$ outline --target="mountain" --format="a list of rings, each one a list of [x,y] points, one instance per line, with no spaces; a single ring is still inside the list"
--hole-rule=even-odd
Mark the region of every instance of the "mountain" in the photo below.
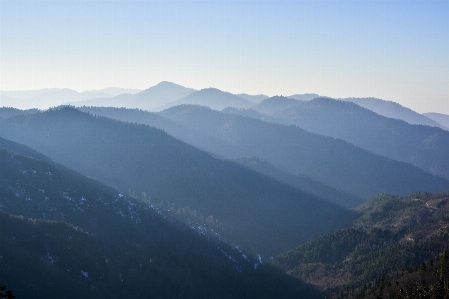
[[[290,174],[279,169],[265,161],[263,161],[256,157],[245,157],[241,158],[236,158],[231,160],[272,178],[318,197],[347,208],[353,208],[363,203],[363,199],[337,189],[329,187],[329,186],[303,175],[295,174],[297,175]]]
[[[102,107],[81,107],[80,110],[91,114],[104,116],[115,119],[127,122],[134,122],[149,125],[163,130],[169,134],[188,143],[195,145],[206,150],[209,150],[216,154],[221,150],[225,149],[236,152],[241,151],[237,148],[233,147],[225,141],[209,136],[205,136],[199,131],[189,128],[173,120],[154,113],[135,109],[114,108],[110,107],[106,108]],[[294,175],[287,173],[256,157],[244,157],[232,159],[235,162],[277,180],[287,184],[296,188],[347,208],[356,207],[364,201],[360,198],[330,187],[303,175]]]
[[[8,285],[19,298],[106,298],[259,298],[288,297],[295,298],[304,292],[313,298],[318,298],[319,292],[246,255],[237,247],[232,247],[213,238],[209,239],[188,227],[181,225],[145,200],[138,200],[126,196],[113,189],[61,166],[22,156],[0,149],[0,222],[2,229],[0,236],[0,275],[3,284]]]
[[[0,137],[0,150],[4,149],[11,152],[16,153],[22,156],[29,157],[51,163],[51,159],[50,159],[44,155],[33,149],[29,147],[12,141],[4,138]]]
[[[74,90],[66,88],[62,89],[52,88],[54,89],[47,89],[23,91],[0,91],[0,106],[9,107],[13,107],[21,109],[32,109],[30,108],[46,109],[68,103],[83,101],[92,98],[102,98],[109,97],[128,92],[135,92],[138,90],[132,89],[112,88],[108,88],[101,90],[91,90],[80,93]]]
[[[195,91],[194,89],[187,88],[173,83],[164,81],[152,87],[134,94],[123,94],[112,97],[104,98],[95,98],[76,102],[68,103],[77,107],[84,106],[120,107],[135,108],[146,110],[153,110],[160,106],[165,105],[171,102],[181,99]]]
[[[341,292],[341,297],[346,298],[357,298],[376,299],[380,297],[387,299],[400,298],[418,298],[441,299],[449,298],[449,271],[447,271],[449,264],[449,254],[446,250],[444,253],[424,261],[412,268],[402,271],[394,271],[389,273],[366,284],[362,287],[355,289],[348,289]]]
[[[78,101],[65,103],[65,104],[70,105],[72,105],[76,107],[87,106],[91,106],[114,107],[130,107],[134,106],[131,103],[131,102],[133,98],[135,96],[129,93],[125,93],[123,94],[112,97],[96,98],[95,98]]]
[[[187,104],[206,106],[212,109],[217,110],[221,110],[227,107],[242,108],[248,108],[253,105],[251,102],[240,97],[227,92],[222,91],[214,88],[209,88],[194,92],[183,98],[179,100],[169,103],[165,105],[161,105],[157,110],[158,111],[164,110],[168,108],[180,105]]]
[[[221,113],[205,107],[195,106],[177,106],[161,112],[159,116],[144,111],[108,108],[84,108],[92,114],[107,116],[125,121],[141,123],[161,128],[173,136],[220,157],[232,158],[257,157],[292,175],[302,175],[359,198],[360,202],[378,193],[397,193],[405,195],[417,190],[442,191],[449,189],[448,181],[431,175],[415,167],[372,154],[343,141],[306,132],[298,127],[278,125],[236,115]]]
[[[309,101],[319,97],[321,97],[317,94],[312,93],[308,94],[295,94],[287,97],[289,98],[302,101]]]
[[[35,97],[44,94],[50,94],[54,91],[56,93],[65,90],[69,89],[51,88],[46,89],[34,90],[27,90],[19,91],[21,90],[11,91],[0,91],[0,96],[3,97],[3,96],[15,98],[24,99]],[[110,88],[106,88],[99,90],[88,90],[80,93],[80,94],[87,95],[94,94],[101,95],[114,96],[126,93],[135,94],[141,90],[135,89],[129,89],[113,87],[108,87]],[[72,95],[74,90],[71,90]]]
[[[340,101],[327,98],[318,98],[277,113],[269,120],[288,125],[295,125],[310,132],[342,139],[374,153],[400,161],[408,162],[430,173],[449,179],[449,132],[439,128],[420,125],[411,125],[403,121],[384,117],[353,103]]]
[[[241,94],[237,94],[235,95],[246,100],[250,102],[255,104],[259,103],[265,99],[269,97],[267,96],[262,94],[256,95],[250,95],[243,93]]]
[[[0,107],[14,107],[24,109],[28,109],[30,105],[27,105],[27,101],[25,100],[12,97],[8,96],[4,96],[2,93],[0,96]]]
[[[397,103],[390,101],[386,101],[381,99],[373,98],[341,98],[340,100],[354,103],[364,108],[372,111],[380,115],[390,118],[399,119],[405,121],[410,124],[418,124],[441,128],[447,130],[449,126],[449,124],[445,125],[440,123],[436,120],[425,114],[427,113],[420,114],[412,110]],[[296,94],[287,97],[289,98],[304,101],[309,101],[321,97],[317,94]]]
[[[283,172],[293,175],[305,176],[342,192],[351,194],[361,200],[369,198],[379,193],[396,193],[405,195],[418,190],[437,191],[449,190],[448,181],[431,175],[413,166],[375,155],[343,141],[306,132],[298,127],[279,125],[236,115],[217,112],[205,107],[185,105],[174,107],[164,111],[157,115],[143,111],[111,108],[84,108],[86,112],[118,119],[129,122],[135,122],[157,127],[165,131],[175,137],[220,157],[230,158],[257,157],[271,164]],[[334,201],[345,206],[356,202],[348,199],[348,203],[344,204],[340,201]],[[401,182],[395,182],[399,176]]]
[[[274,97],[268,98],[264,100],[258,104],[252,107],[253,110],[255,110],[260,113],[268,115],[272,115],[276,113],[295,106],[300,105],[303,101],[296,100],[294,99],[281,96],[276,96]]]
[[[80,100],[81,94],[74,90],[66,88],[62,89],[46,89],[30,91],[22,92],[19,91],[15,92],[2,92],[2,103],[3,101],[3,94],[9,95],[10,94],[15,95],[14,100],[10,102],[7,102],[7,106],[23,109],[29,109],[33,108],[44,109],[60,105],[66,102],[70,102]]]
[[[162,106],[169,103],[183,98],[195,92],[195,89],[188,88],[169,82],[164,81],[148,89],[142,91],[137,94],[132,101],[136,108],[138,108],[146,110],[150,110],[157,107]],[[138,106],[136,102],[140,104]]]
[[[8,97],[22,99],[31,98],[43,93],[53,92],[57,92],[63,89],[53,88],[45,88],[47,89],[31,90],[20,90],[4,91],[0,91],[1,98],[2,97]]]
[[[0,105],[6,107],[13,107],[21,109],[33,109],[31,108],[46,109],[66,103],[72,103],[89,99],[90,98],[100,98],[111,97],[114,93],[127,90],[128,89],[116,88],[108,88],[101,91],[95,90],[91,90],[80,93],[74,90],[66,88],[48,88],[48,89],[16,91],[1,91],[0,100]],[[135,91],[134,89],[129,91]],[[105,92],[107,91],[112,93]]]
[[[334,228],[344,226],[351,218],[351,213],[324,200],[274,180],[231,162],[215,158],[210,155],[172,137],[160,130],[143,125],[121,122],[84,113],[69,107],[64,107],[42,113],[5,119],[1,122],[0,135],[32,147],[53,159],[83,174],[99,180],[130,194],[135,194],[141,198],[151,198],[152,203],[164,203],[172,210],[180,214],[207,220],[223,238],[251,252],[258,253],[265,257],[269,257],[293,247]]]
[[[379,284],[382,280],[385,284],[385,275],[390,274],[396,280],[406,272],[411,272],[423,262],[437,258],[448,249],[449,234],[447,214],[449,210],[449,194],[424,194],[419,193],[404,197],[385,195],[377,196],[357,209],[361,216],[355,221],[353,227],[334,231],[276,257],[274,263],[284,269],[290,274],[329,291],[327,296],[349,290],[360,292],[369,288],[379,291]],[[361,298],[368,298],[362,294]]]
[[[438,113],[431,112],[429,113],[423,113],[423,115],[437,122],[446,128],[446,130],[449,130],[449,115]]]
[[[232,114],[240,116],[248,117],[257,119],[265,121],[271,118],[268,115],[262,114],[251,108],[247,109],[241,109],[230,107],[229,107],[222,110],[220,111],[223,113],[228,114]]]
[[[342,101],[346,101],[354,103],[362,107],[372,111],[380,115],[390,118],[399,119],[405,121],[410,124],[418,124],[441,128],[446,129],[438,123],[431,119],[412,110],[397,103],[391,101],[387,101],[375,98],[343,98]]]
[[[294,126],[287,126],[264,122],[259,120],[221,113],[204,107],[194,106],[179,106],[165,110],[161,114],[206,137],[209,136],[229,145],[228,147],[216,146],[211,142],[196,145],[213,153],[224,157],[235,158],[250,156],[256,156],[281,169],[291,174],[302,174],[332,187],[362,198],[369,198],[379,193],[401,194],[405,195],[418,190],[448,191],[448,181],[429,174],[409,164],[399,162],[376,155],[340,140],[310,133]]]
[[[135,94],[141,91],[140,89],[127,88],[109,87],[99,90],[90,90],[82,92],[83,95],[92,93],[101,94],[109,96],[117,96],[125,93],[134,94]],[[89,96],[89,98],[94,98],[91,96]]]
[[[37,113],[40,111],[37,109],[21,110],[16,108],[8,107],[0,107],[0,119],[18,115],[23,115]]]
[[[108,93],[99,91],[97,90],[89,90],[87,91],[82,92],[79,94],[88,99],[97,98],[104,98],[111,97],[112,95]]]

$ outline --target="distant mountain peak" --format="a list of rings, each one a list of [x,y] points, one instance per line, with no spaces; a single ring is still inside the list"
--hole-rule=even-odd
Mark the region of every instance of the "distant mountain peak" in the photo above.
[[[399,119],[405,121],[410,124],[418,124],[442,128],[443,129],[447,129],[437,122],[431,119],[424,115],[418,113],[409,108],[405,107],[398,103],[391,101],[384,100],[372,97],[360,98],[356,98],[353,97],[349,98],[340,99],[344,101],[352,102],[366,109],[373,111],[378,114],[386,117],[391,118]]]
[[[176,100],[177,99],[195,91],[194,89],[184,87],[184,86],[167,81],[163,81],[155,85],[136,94],[136,96],[160,96],[160,93],[177,95],[176,96]]]
[[[307,93],[305,94],[295,94],[287,97],[297,100],[308,101],[315,99],[313,98],[321,97],[317,94],[313,93]]]
[[[276,95],[272,97],[270,97],[264,100],[265,101],[273,101],[286,100],[290,101],[295,100],[295,101],[297,100],[287,97],[286,97],[282,95]]]
[[[161,111],[174,106],[185,104],[207,106],[215,110],[221,110],[228,107],[243,108],[249,108],[252,104],[250,101],[228,92],[222,91],[216,88],[206,88],[198,91],[193,92],[189,94],[180,100],[174,101],[165,106],[161,106]]]
[[[300,105],[303,101],[290,98],[283,96],[278,96],[278,95],[266,99],[261,102],[255,106],[254,105],[254,110],[258,111],[260,113],[271,115],[278,112],[295,106]]]
[[[226,92],[219,89],[212,87],[208,87],[210,88],[205,88],[200,90],[199,92],[212,92],[227,93],[227,94],[230,92]]]
[[[168,81],[161,81],[161,82],[157,84],[154,86],[152,87],[161,86],[175,86],[184,87],[184,86]]]

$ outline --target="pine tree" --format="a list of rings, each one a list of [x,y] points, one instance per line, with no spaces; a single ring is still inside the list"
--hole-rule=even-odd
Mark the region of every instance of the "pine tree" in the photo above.
[[[6,287],[1,285],[0,286],[0,298],[2,298],[11,299],[16,298],[12,293],[12,291],[10,290],[6,290]]]

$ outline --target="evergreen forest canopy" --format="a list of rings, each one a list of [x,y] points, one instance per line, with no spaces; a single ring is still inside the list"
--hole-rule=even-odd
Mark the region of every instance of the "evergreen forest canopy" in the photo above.
[[[335,100],[312,94],[288,96],[236,95],[213,88],[194,90],[167,81],[143,91],[112,89],[81,94],[66,90],[51,89],[39,92],[11,92],[7,94],[9,106],[55,95],[71,95],[73,104],[40,111],[31,106],[24,110],[8,107],[0,108],[0,297],[5,298],[105,298],[149,298],[441,298],[449,298],[448,227],[449,223],[449,132],[444,124],[449,117],[438,113],[422,115],[395,103],[372,98]]]

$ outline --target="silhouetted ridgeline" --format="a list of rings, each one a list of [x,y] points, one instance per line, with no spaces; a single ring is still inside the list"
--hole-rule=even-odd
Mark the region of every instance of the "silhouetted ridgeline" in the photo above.
[[[81,106],[96,106],[119,107],[136,108],[148,110],[154,109],[158,107],[180,99],[196,91],[193,89],[187,88],[173,83],[164,81],[152,87],[134,94],[122,94],[106,98],[91,98],[83,101],[71,102],[70,105]]]

